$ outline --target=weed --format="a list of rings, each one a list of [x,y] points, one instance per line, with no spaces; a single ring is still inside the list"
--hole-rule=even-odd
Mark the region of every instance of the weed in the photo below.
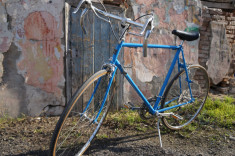
[[[204,127],[209,125],[213,127],[217,126],[219,127],[226,128],[230,128],[234,127],[235,123],[235,100],[233,97],[227,96],[222,97],[224,98],[208,98],[201,112],[195,120],[195,121],[190,124],[181,130],[180,131],[186,136],[196,130]],[[151,120],[153,121],[148,120],[144,120],[140,118],[139,114],[135,111],[131,111],[126,109],[123,109],[118,112],[113,112],[108,114],[107,119],[109,122],[114,123],[115,127],[115,132],[118,132],[120,128],[121,129],[125,129],[127,128],[133,130],[141,131],[145,132],[145,131],[153,129],[155,122],[156,124],[156,119]],[[147,124],[149,126],[143,126],[143,123]],[[166,131],[165,130],[162,126],[163,131],[162,132]]]
[[[198,117],[199,122],[200,122],[203,124],[213,124],[222,127],[230,128],[231,127],[234,125],[235,117],[235,103],[234,105],[235,100],[234,98],[227,96],[226,96],[222,99],[215,98],[217,99],[208,98],[203,109],[201,113]]]
[[[134,126],[138,125],[138,124],[143,122],[143,119],[141,119],[138,113],[139,112],[123,109],[118,112],[110,113],[109,113],[107,117],[107,120],[111,122],[114,122],[117,127],[122,129],[127,127],[130,126]]]
[[[146,132],[147,131],[147,127],[146,126],[138,125],[134,128],[137,128],[135,129],[139,131]]]
[[[95,136],[99,139],[105,139],[109,138],[107,134],[98,134]]]
[[[13,118],[6,114],[5,114],[1,116],[0,119],[0,128],[3,129],[3,128],[8,126],[5,126],[15,122],[20,122],[26,119],[26,115],[25,114],[21,114],[19,117],[15,118]]]
[[[35,128],[37,129],[34,129],[33,133],[43,133],[43,129],[39,128]]]

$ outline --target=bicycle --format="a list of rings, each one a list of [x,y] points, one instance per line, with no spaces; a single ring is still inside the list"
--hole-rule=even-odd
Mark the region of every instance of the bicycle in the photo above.
[[[115,49],[114,53],[109,62],[104,64],[101,70],[92,75],[75,93],[69,101],[60,117],[53,134],[50,146],[50,155],[82,155],[90,145],[91,142],[100,128],[108,112],[110,106],[109,99],[109,93],[117,68],[124,76],[141,98],[145,104],[140,109],[140,114],[142,118],[148,119],[153,116],[158,118],[158,130],[161,147],[162,145],[159,124],[161,120],[166,127],[173,130],[178,130],[189,124],[193,119],[197,117],[203,106],[207,97],[209,88],[209,79],[205,68],[199,65],[187,65],[184,57],[183,46],[183,41],[192,41],[199,38],[199,33],[191,33],[175,30],[171,32],[182,40],[181,44],[177,46],[171,45],[162,45],[148,44],[148,38],[153,29],[153,14],[148,14],[145,16],[150,16],[144,24],[139,23],[130,19],[117,16],[101,10],[95,7],[90,0],[81,0],[74,12],[75,13],[79,10],[83,3],[85,3],[85,8],[81,14],[80,23],[84,32],[86,31],[83,25],[83,21],[86,14],[89,9],[93,11],[97,17],[110,23],[110,18],[121,21],[123,31],[119,39],[119,43]],[[123,47],[128,47],[133,48],[142,47],[144,56],[145,58],[147,55],[147,48],[160,48],[176,50],[174,58],[161,88],[158,96],[148,99],[144,96],[128,74],[123,68],[117,58],[120,52]],[[124,37],[131,25],[138,27],[142,29],[139,34],[128,33],[135,35],[144,36],[144,43],[142,44],[124,42]],[[169,81],[173,70],[177,63],[178,67],[178,73]],[[77,112],[73,109],[75,105],[80,108]]]

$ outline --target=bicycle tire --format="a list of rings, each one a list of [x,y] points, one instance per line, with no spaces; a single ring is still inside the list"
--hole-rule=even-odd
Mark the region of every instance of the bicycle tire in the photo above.
[[[82,155],[90,145],[90,143],[93,139],[99,130],[102,123],[106,116],[110,106],[110,104],[107,99],[96,123],[94,121],[100,109],[102,96],[106,92],[102,92],[107,88],[109,77],[106,70],[101,70],[96,73],[92,76],[82,85],[80,89],[78,89],[68,103],[60,117],[54,130],[50,145],[50,151],[49,155],[53,156],[62,155]],[[91,95],[94,95],[92,99],[91,103],[86,110],[86,102],[91,101],[86,94],[91,93]],[[96,92],[90,91],[97,87]],[[100,83],[97,85],[98,81]]]
[[[209,78],[207,72],[205,68],[199,65],[192,65],[187,68],[188,70],[189,79],[190,79],[192,83],[190,83],[191,88],[192,92],[192,95],[195,100],[193,103],[188,103],[188,104],[165,111],[167,113],[173,113],[178,116],[183,118],[175,118],[172,116],[164,116],[162,119],[164,125],[168,128],[173,130],[177,130],[180,129],[189,124],[195,119],[200,112],[203,107],[208,95],[209,87]],[[181,70],[178,74],[175,75],[168,85],[164,93],[163,97],[164,97],[161,103],[161,109],[172,106],[188,102],[191,98],[190,92],[189,90],[188,83],[186,80],[186,74],[185,70]],[[181,90],[180,87],[180,83],[178,82],[181,82]]]

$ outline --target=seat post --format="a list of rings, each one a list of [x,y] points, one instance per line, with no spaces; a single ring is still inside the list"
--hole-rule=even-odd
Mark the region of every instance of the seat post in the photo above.
[[[182,40],[180,45],[182,46],[184,42],[184,40]]]

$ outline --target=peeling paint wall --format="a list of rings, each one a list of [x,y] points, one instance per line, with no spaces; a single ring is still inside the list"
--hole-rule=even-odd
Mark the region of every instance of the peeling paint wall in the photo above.
[[[136,18],[153,10],[155,19],[154,22],[155,28],[149,39],[149,43],[155,44],[172,45],[180,44],[180,40],[170,33],[174,29],[190,31],[198,31],[201,21],[201,4],[199,0],[150,0],[146,1],[142,0],[131,0],[130,5],[132,6],[134,18]],[[169,68],[171,62],[176,51],[171,50],[155,49],[148,49],[148,56],[144,59],[142,49],[125,49],[124,56],[125,68],[128,73],[133,79],[146,97],[151,97],[158,94],[158,93]],[[198,48],[199,40],[189,42],[184,42],[184,50],[187,63],[198,63]],[[136,94],[130,85],[125,80],[124,87],[124,101],[127,102],[131,101],[135,104],[139,104],[143,101],[138,98]],[[130,35],[128,35],[126,41],[127,42],[132,42],[143,43],[143,39],[141,38]],[[142,23],[145,21],[143,17]]]
[[[1,82],[0,89],[0,114],[8,114],[12,116],[17,116],[23,113],[34,116],[37,116],[43,113],[53,115],[60,114],[65,103],[64,92],[64,65],[63,60],[64,54],[63,35],[63,16],[64,0],[16,0],[6,1],[0,1],[0,73],[0,78]]]

